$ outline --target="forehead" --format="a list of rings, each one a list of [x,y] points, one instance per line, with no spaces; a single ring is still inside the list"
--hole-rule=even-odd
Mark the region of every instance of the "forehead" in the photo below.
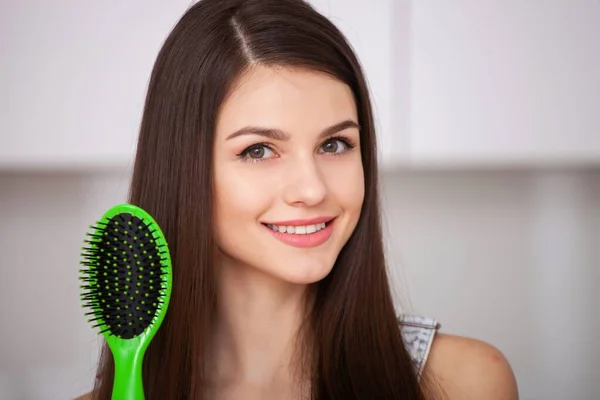
[[[261,66],[254,68],[239,78],[223,105],[217,123],[217,135],[249,126],[266,126],[286,130],[292,133],[301,130],[313,130],[317,131],[346,119],[357,120],[354,98],[350,89],[346,84],[327,74],[308,70]]]

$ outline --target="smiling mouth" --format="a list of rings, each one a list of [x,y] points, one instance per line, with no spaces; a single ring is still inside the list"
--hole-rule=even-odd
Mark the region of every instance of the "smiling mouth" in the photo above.
[[[267,228],[275,232],[291,234],[298,235],[308,235],[313,234],[322,230],[326,228],[333,220],[314,224],[291,226],[293,225],[281,225],[267,224],[263,223]]]

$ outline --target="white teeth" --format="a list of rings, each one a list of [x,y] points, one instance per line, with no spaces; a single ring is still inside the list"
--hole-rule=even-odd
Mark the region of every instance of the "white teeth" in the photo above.
[[[317,224],[302,226],[281,226],[270,224],[266,224],[267,227],[274,231],[282,233],[295,234],[303,235],[307,234],[311,234],[317,232],[322,229],[326,228],[326,223],[325,222]]]

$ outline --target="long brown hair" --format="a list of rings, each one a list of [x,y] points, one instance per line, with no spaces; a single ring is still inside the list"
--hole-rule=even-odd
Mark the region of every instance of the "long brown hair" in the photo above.
[[[327,277],[314,285],[314,304],[308,324],[311,341],[309,356],[312,399],[357,399],[408,400],[425,399],[424,392],[403,343],[386,271],[379,212],[377,156],[373,118],[368,89],[360,64],[347,40],[332,23],[302,0],[202,0],[188,9],[167,38],[159,53],[151,75],[141,126],[130,192],[129,201],[147,210],[158,222],[166,235],[172,255],[174,282],[169,310],[161,328],[148,348],[143,365],[144,388],[147,399],[206,399],[207,372],[204,363],[217,301],[215,263],[217,249],[213,232],[213,201],[212,170],[215,123],[221,105],[237,78],[254,65],[293,67],[325,72],[347,84],[353,92],[358,112],[365,185],[365,198],[358,224]],[[111,353],[105,345],[99,364],[95,393],[99,399],[110,399],[114,370]]]

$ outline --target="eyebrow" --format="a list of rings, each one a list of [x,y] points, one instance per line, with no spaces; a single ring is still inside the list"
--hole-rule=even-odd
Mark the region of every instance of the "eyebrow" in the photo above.
[[[229,135],[226,140],[245,135],[257,135],[280,141],[287,141],[291,138],[289,134],[279,129],[252,126],[248,126],[240,129]],[[351,120],[345,120],[327,128],[322,131],[319,136],[321,138],[326,137],[349,128],[355,128],[360,129],[360,125],[356,122]]]

